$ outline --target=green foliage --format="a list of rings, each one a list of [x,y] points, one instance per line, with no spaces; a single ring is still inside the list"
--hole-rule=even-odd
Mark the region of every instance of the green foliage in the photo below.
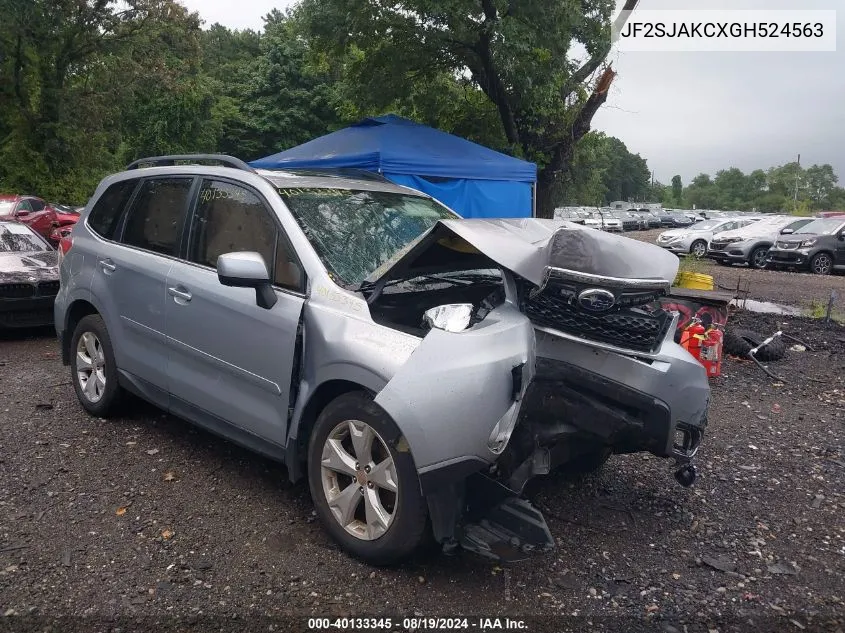
[[[500,140],[505,150],[539,164],[539,205],[541,214],[551,215],[558,176],[571,177],[577,144],[589,130],[592,116],[605,98],[604,93],[591,95],[591,77],[600,67],[610,48],[609,20],[614,9],[614,0],[566,0],[552,3],[545,0],[401,0],[394,2],[362,2],[358,0],[302,0],[300,15],[327,63],[342,72],[341,100],[357,114],[400,106],[415,113],[446,113],[444,130],[459,131],[458,122],[474,124],[470,138]],[[573,61],[571,54],[580,43],[589,58],[581,67]],[[456,86],[465,98],[447,99],[456,93]]]

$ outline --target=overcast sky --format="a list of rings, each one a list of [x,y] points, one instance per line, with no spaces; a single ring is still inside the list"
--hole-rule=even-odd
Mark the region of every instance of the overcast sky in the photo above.
[[[717,170],[734,166],[746,172],[794,161],[800,152],[802,165],[831,163],[840,177],[840,184],[845,184],[845,36],[845,0],[709,0],[704,7],[699,0],[641,0],[640,9],[837,9],[837,53],[614,53],[611,58],[618,73],[607,103],[594,119],[594,127],[623,140],[631,151],[646,157],[658,180],[667,184],[675,173],[681,174],[685,183],[700,172],[714,174]],[[262,17],[272,9],[289,7],[294,0],[182,0],[191,10],[198,11],[208,25],[218,22],[232,28],[262,28]]]

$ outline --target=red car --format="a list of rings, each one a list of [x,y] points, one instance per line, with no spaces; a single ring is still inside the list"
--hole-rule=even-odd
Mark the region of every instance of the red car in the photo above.
[[[61,236],[60,227],[69,227],[76,223],[80,217],[78,211],[69,207],[58,207],[48,204],[43,200],[34,196],[12,195],[0,195],[0,220],[15,220],[26,224],[36,232],[56,246]]]

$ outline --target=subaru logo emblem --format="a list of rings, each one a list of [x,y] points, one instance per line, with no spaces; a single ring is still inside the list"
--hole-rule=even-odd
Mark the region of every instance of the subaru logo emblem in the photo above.
[[[616,302],[614,294],[609,291],[601,289],[588,289],[581,292],[578,296],[578,304],[584,309],[593,312],[603,312],[608,310],[614,306]]]

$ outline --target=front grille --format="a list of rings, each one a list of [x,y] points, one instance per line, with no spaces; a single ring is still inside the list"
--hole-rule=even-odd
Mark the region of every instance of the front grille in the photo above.
[[[35,287],[33,284],[25,283],[9,283],[5,284],[0,284],[0,297],[5,298],[28,298],[33,296],[35,292]]]
[[[53,296],[57,295],[61,283],[57,280],[53,281],[46,281],[38,283],[38,294],[41,296]]]
[[[774,261],[787,262],[792,262],[796,261],[800,256],[796,253],[782,253],[774,251],[769,251],[769,258]]]
[[[728,244],[727,243],[723,243],[711,242],[709,246],[710,250],[718,251],[722,251],[726,248]]]
[[[785,250],[796,250],[799,246],[799,242],[777,242],[777,248]]]
[[[589,314],[571,305],[566,297],[555,297],[545,292],[526,301],[523,308],[524,312],[535,325],[551,328],[578,337],[636,351],[651,352],[657,349],[665,336],[671,321],[669,313],[661,309],[650,312],[643,308],[629,308],[601,314]]]

